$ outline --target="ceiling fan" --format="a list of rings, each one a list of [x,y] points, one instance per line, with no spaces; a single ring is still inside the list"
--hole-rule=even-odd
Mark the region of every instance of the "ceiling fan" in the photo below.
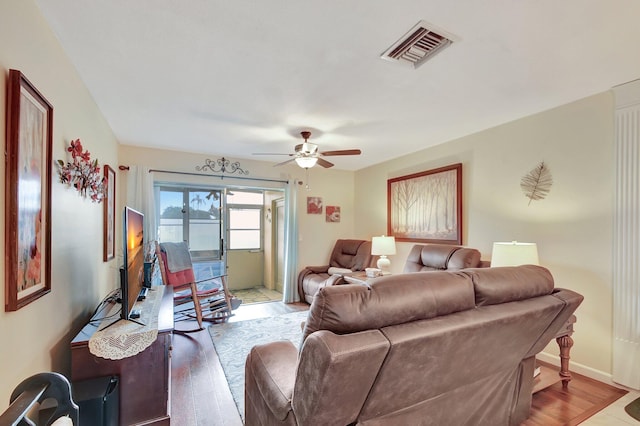
[[[295,152],[290,154],[274,153],[254,153],[254,155],[285,155],[294,157],[283,162],[273,165],[276,166],[280,166],[294,161],[302,168],[307,169],[312,167],[317,164],[325,168],[329,168],[335,165],[321,157],[332,156],[355,155],[361,155],[361,149],[354,149],[327,151],[318,151],[318,145],[307,141],[311,135],[311,131],[303,131],[300,133],[304,141],[304,142],[295,146]]]

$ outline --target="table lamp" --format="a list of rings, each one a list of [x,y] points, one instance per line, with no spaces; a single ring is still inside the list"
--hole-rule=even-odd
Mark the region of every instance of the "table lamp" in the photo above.
[[[384,272],[388,272],[391,263],[387,256],[390,255],[394,255],[396,252],[395,238],[392,236],[381,236],[377,237],[372,237],[372,250],[370,254],[380,256],[377,262],[377,267]]]
[[[539,263],[537,247],[536,243],[525,243],[514,241],[510,242],[494,242],[491,261],[491,267],[508,266],[515,266],[529,264],[538,265]]]

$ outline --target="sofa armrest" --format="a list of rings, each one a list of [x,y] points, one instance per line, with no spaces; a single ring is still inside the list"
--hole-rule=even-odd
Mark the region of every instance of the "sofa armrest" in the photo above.
[[[307,266],[304,268],[312,273],[327,273],[330,266],[328,265],[325,265],[321,266]]]
[[[330,286],[343,284],[345,283],[344,276],[343,274],[334,274],[329,277],[325,282],[325,286]]]
[[[307,337],[302,347],[298,364],[297,379],[295,386],[295,396],[292,405],[297,423],[301,425],[338,425],[355,424],[371,388],[390,349],[390,343],[380,330],[368,330],[356,333],[338,335],[326,330],[320,330]]]
[[[245,399],[261,399],[271,411],[271,415],[281,421],[285,419],[291,410],[291,400],[295,382],[298,349],[289,341],[279,341],[266,344],[254,346],[248,355],[245,366]],[[245,400],[245,411],[247,418],[247,424],[251,424],[250,414]]]

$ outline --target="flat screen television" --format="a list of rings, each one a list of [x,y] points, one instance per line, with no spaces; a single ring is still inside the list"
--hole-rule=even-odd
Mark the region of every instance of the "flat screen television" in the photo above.
[[[121,270],[121,301],[122,305],[121,314],[121,318],[127,320],[134,318],[139,317],[139,313],[132,315],[132,310],[143,286],[144,276],[144,216],[145,215],[127,206],[124,208],[123,225],[123,254],[124,264]]]

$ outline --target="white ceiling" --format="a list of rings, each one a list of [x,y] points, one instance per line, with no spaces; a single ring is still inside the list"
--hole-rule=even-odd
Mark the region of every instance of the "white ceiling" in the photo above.
[[[619,0],[295,0],[35,0],[121,143],[125,144],[280,162],[287,157],[253,157],[252,152],[292,152],[302,129],[310,129],[321,150],[360,148],[364,153],[358,157],[329,157],[339,169],[355,170],[595,94],[640,77],[640,0]],[[456,36],[460,39],[417,70],[379,59],[379,55],[422,19]]]

